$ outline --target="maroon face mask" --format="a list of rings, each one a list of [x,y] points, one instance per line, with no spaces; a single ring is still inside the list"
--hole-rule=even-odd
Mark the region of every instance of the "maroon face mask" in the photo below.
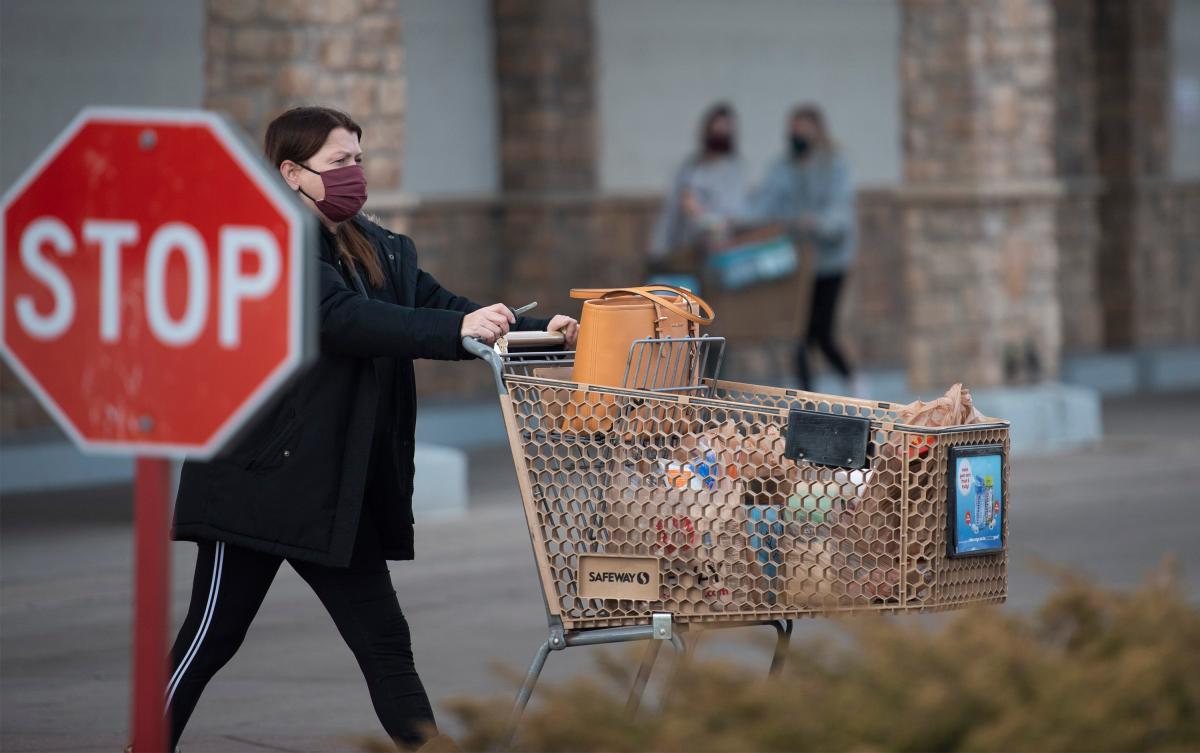
[[[354,164],[319,172],[301,164],[304,169],[320,176],[324,187],[324,200],[315,200],[301,189],[300,193],[313,200],[318,210],[333,222],[342,222],[356,215],[367,200],[367,185],[364,171],[361,165]]]

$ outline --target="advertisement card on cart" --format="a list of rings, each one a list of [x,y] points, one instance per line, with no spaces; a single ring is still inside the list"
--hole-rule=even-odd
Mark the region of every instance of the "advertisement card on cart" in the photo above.
[[[949,447],[948,458],[948,555],[952,557],[992,554],[1002,551],[1005,547],[1004,532],[1005,499],[1004,476],[1004,449],[1001,444]]]

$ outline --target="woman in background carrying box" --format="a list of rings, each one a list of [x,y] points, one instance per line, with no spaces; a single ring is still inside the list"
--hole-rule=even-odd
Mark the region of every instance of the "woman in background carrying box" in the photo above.
[[[707,110],[701,121],[698,149],[679,168],[652,234],[650,256],[652,266],[663,261],[674,252],[718,239],[729,229],[730,223],[744,216],[748,191],[747,170],[737,151],[736,115],[731,105],[718,102]]]
[[[829,135],[823,113],[816,105],[804,104],[793,109],[788,120],[787,151],[770,169],[766,178],[751,200],[750,214],[759,222],[780,222],[788,225],[799,243],[814,248],[816,254],[815,279],[807,334],[798,344],[795,357],[796,375],[802,389],[812,390],[812,378],[807,352],[810,345],[817,345],[831,366],[846,380],[849,392],[863,398],[867,390],[863,380],[846,358],[834,337],[836,309],[842,287],[856,254],[857,240],[856,193],[847,160]]]

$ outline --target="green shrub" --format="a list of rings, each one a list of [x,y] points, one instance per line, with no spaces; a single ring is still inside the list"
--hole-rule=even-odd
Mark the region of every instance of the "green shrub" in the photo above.
[[[938,620],[868,616],[841,621],[846,640],[795,640],[783,673],[769,680],[761,667],[700,658],[681,669],[662,709],[630,717],[624,707],[637,657],[633,650],[603,656],[595,678],[579,678],[561,685],[540,685],[519,729],[517,749],[535,751],[1001,751],[1145,751],[1200,750],[1200,610],[1185,599],[1174,571],[1166,565],[1134,591],[1115,591],[1060,573],[1058,589],[1034,615],[994,608],[969,610]],[[456,700],[450,707],[467,731],[459,742],[465,751],[494,748],[501,736],[512,697]]]

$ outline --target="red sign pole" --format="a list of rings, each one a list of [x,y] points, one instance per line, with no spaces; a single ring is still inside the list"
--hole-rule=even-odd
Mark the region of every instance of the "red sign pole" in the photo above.
[[[133,753],[164,753],[167,749],[166,711],[167,643],[169,624],[169,502],[168,498],[170,461],[164,459],[139,456],[136,461],[135,502],[135,574],[132,718]]]

